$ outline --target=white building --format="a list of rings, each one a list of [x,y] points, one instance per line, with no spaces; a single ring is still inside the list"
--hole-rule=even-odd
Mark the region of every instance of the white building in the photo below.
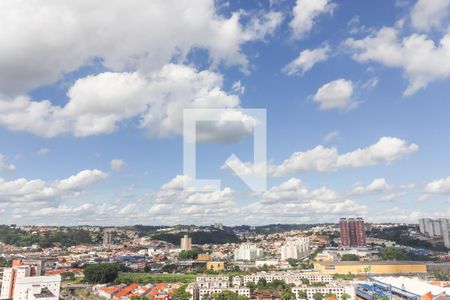
[[[255,260],[263,257],[264,256],[264,252],[261,248],[257,248],[257,246],[253,244],[242,244],[238,249],[234,250],[234,260],[242,260],[255,261]]]
[[[192,296],[191,300],[199,300],[203,299],[205,295],[212,295],[216,293],[220,293],[226,291],[230,291],[250,298],[250,289],[242,286],[238,278],[233,278],[233,286],[230,285],[230,279],[226,276],[201,276],[196,278],[196,282],[188,286],[187,290]]]
[[[282,260],[286,260],[290,258],[296,259],[300,259],[305,257],[309,255],[309,237],[301,237],[299,238],[291,239],[287,241],[284,245],[280,247],[281,258]]]
[[[278,260],[256,260],[255,263],[255,267],[257,268],[267,266],[277,266],[279,262]]]
[[[332,282],[333,278],[332,274],[327,274],[316,272],[295,272],[261,272],[254,274],[244,276],[244,286],[246,286],[248,282],[258,283],[259,280],[263,278],[269,283],[275,280],[281,280],[287,283],[287,284],[302,285],[303,283],[302,279],[307,279],[311,283],[328,283]]]
[[[184,251],[188,251],[192,249],[192,240],[188,235],[184,235],[184,237],[182,237],[180,242],[181,250]]]
[[[435,219],[429,218],[423,218],[419,220],[419,229],[421,233],[427,235],[431,237],[442,237],[445,246],[450,249],[450,218],[439,218]]]
[[[13,260],[12,267],[4,269],[1,287],[0,299],[27,300],[31,299],[52,300],[58,300],[59,296],[59,290],[61,278],[60,276],[41,276],[42,261],[38,260]]]
[[[200,277],[196,277],[196,283],[199,288],[216,288],[220,289],[227,288],[230,286],[229,279],[227,276],[198,276]]]
[[[323,295],[331,294],[335,294],[338,300],[343,300],[342,296],[347,293],[350,297],[350,299],[355,299],[355,293],[353,284],[350,283],[344,284],[333,283],[335,284],[330,284],[326,286],[316,287],[307,286],[305,285],[292,288],[292,292],[296,295],[296,299],[303,299],[300,295],[301,292],[305,292],[307,296],[307,299],[314,299],[314,294],[320,293]]]
[[[60,290],[61,276],[35,276],[33,277],[29,277],[17,278],[15,284],[14,291],[13,300],[58,300],[60,295]]]

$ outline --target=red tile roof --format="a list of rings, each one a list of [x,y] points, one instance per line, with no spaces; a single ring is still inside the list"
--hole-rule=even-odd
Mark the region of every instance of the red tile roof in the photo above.
[[[139,286],[138,284],[134,283],[123,289],[115,294],[114,296],[119,298],[124,296],[130,293]]]

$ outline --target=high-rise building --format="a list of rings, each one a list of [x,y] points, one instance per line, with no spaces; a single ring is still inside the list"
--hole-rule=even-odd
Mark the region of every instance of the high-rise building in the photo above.
[[[450,218],[420,218],[419,221],[419,229],[421,233],[430,237],[442,237],[445,247],[450,248]]]
[[[188,235],[184,235],[181,239],[180,244],[182,252],[183,251],[188,251],[192,249],[192,240]]]
[[[253,261],[257,259],[262,258],[264,255],[264,251],[260,248],[259,248],[254,244],[242,244],[239,248],[234,250],[234,259],[237,260],[244,260]]]
[[[444,246],[448,249],[450,249],[450,219],[443,219],[442,223],[441,223],[443,238]]]
[[[103,245],[106,246],[111,245],[112,243],[112,232],[107,229],[105,229],[104,232],[103,241]]]
[[[340,218],[340,225],[341,247],[349,247],[366,246],[366,240],[364,220],[359,217],[357,218]]]
[[[431,237],[437,237],[442,236],[442,221],[447,222],[446,219],[440,219],[426,218],[422,218],[420,219],[419,220],[419,229],[421,233],[427,235]]]
[[[281,259],[286,260],[290,258],[296,259],[300,259],[306,257],[309,253],[309,237],[301,237],[299,238],[291,239],[289,240],[282,246],[280,248]]]
[[[26,300],[31,299],[38,299],[57,300],[59,297],[59,285],[61,280],[60,276],[41,276],[42,265],[42,261],[38,260],[13,260],[11,268],[5,268],[3,274],[1,290],[0,295],[0,299]]]

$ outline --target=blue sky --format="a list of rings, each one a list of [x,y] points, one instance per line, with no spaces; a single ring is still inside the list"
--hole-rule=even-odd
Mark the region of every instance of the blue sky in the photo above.
[[[345,1],[323,0],[221,1],[114,1],[107,7],[96,1],[22,2],[7,0],[0,5],[0,94],[0,223],[35,224],[208,224],[212,223],[245,224],[336,222],[340,217],[362,216],[371,222],[415,222],[422,216],[449,216],[450,191],[449,152],[450,105],[448,101],[450,73],[450,4],[449,0]],[[212,138],[197,145],[197,178],[221,179],[222,190],[204,193],[183,189],[183,183],[190,180],[183,172],[182,112],[184,108],[262,108],[267,112],[267,192],[255,193],[244,182],[222,165],[233,152],[243,161],[252,162],[252,129],[247,129],[244,117],[210,127],[208,134]],[[232,122],[238,129],[229,129]]]

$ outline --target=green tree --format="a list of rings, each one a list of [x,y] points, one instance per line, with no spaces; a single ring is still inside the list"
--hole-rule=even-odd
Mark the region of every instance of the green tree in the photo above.
[[[183,285],[179,288],[173,293],[172,299],[177,300],[190,300],[192,295],[188,292],[186,291],[187,287],[187,284]]]
[[[344,254],[343,256],[342,254],[341,260],[344,261],[358,261],[360,260],[358,255],[354,254]]]
[[[179,257],[180,260],[192,260],[197,258],[199,254],[200,254],[203,252],[202,249],[201,249],[197,247],[193,247],[191,250],[185,251],[184,250],[180,252]]]
[[[302,283],[308,285],[310,284],[310,280],[307,278],[301,278]]]
[[[0,257],[0,267],[10,267],[11,265],[11,261],[9,261],[2,257]]]
[[[349,294],[345,293],[343,293],[342,296],[342,300],[347,300],[351,298],[351,296]]]
[[[252,282],[254,281],[249,281],[248,283],[247,281],[246,287],[250,289],[250,290],[252,294],[255,290],[257,286],[256,283]]]
[[[89,283],[102,283],[100,284],[108,283],[112,283],[118,276],[119,267],[115,264],[109,263],[101,263],[97,264],[89,264],[84,267],[84,273],[85,281]]]
[[[298,293],[298,297],[301,299],[307,299],[307,295],[306,291],[299,291]]]
[[[295,267],[298,266],[299,261],[296,259],[292,258],[288,258],[287,261],[291,267]]]
[[[256,286],[258,289],[262,289],[266,287],[267,286],[267,282],[265,278],[260,278],[257,283]]]
[[[295,294],[291,291],[285,291],[282,295],[282,297],[281,295],[282,300],[286,300],[293,299],[295,298]]]
[[[313,299],[316,300],[323,300],[324,296],[322,293],[316,293],[313,295]]]
[[[245,296],[240,295],[234,292],[228,291],[222,291],[224,292],[214,294],[213,297],[214,300],[249,300],[249,298]]]

